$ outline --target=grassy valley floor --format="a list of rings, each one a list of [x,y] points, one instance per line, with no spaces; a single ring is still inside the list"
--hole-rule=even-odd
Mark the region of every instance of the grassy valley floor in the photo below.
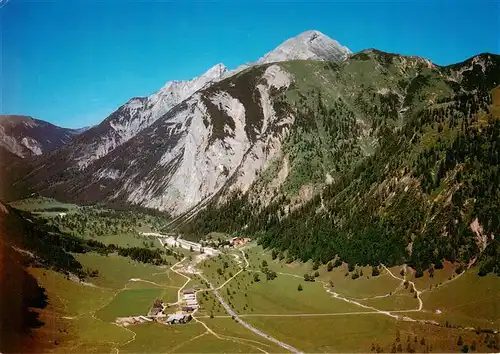
[[[199,263],[197,268],[201,270],[216,269],[203,272],[241,319],[263,332],[304,352],[365,352],[378,349],[388,352],[401,346],[402,351],[458,352],[466,345],[482,352],[492,352],[499,335],[475,332],[472,327],[499,330],[500,279],[495,276],[478,277],[474,268],[459,276],[451,276],[449,263],[443,270],[437,270],[433,280],[424,278],[413,279],[410,271],[406,275],[415,288],[413,292],[399,278],[398,268],[383,270],[378,277],[366,276],[355,279],[345,275],[345,264],[328,272],[324,266],[319,267],[319,275],[314,282],[305,282],[300,273],[307,270],[312,273],[311,264],[287,265],[277,259],[273,260],[258,246],[252,245],[244,250],[249,254],[259,254],[260,259],[249,257],[249,266],[237,274],[240,264],[235,255],[242,254],[236,250],[228,250],[227,254]],[[54,351],[101,352],[240,352],[283,352],[283,348],[245,328],[228,314],[210,289],[200,290],[196,295],[203,307],[189,324],[168,326],[155,323],[146,323],[124,327],[114,324],[115,317],[146,315],[154,299],[160,297],[176,302],[178,289],[203,282],[200,277],[189,274],[190,281],[168,267],[158,267],[137,263],[122,257],[85,254],[77,257],[84,266],[99,270],[99,275],[85,283],[78,283],[52,271],[34,268],[30,271],[47,291],[51,303],[40,315],[45,324],[40,330],[47,340],[57,344]],[[268,268],[277,271],[277,278],[268,281],[261,269],[263,258],[268,262]],[[415,296],[417,289],[422,303],[421,309]],[[216,270],[224,267],[226,261],[226,267],[220,276]],[[191,262],[186,257],[179,266]],[[255,281],[254,274],[259,274],[259,281]]]
[[[456,352],[462,350],[481,352],[498,352],[500,337],[494,332],[500,330],[500,278],[493,275],[479,277],[474,267],[458,275],[452,264],[446,262],[431,276],[427,271],[417,279],[413,270],[404,266],[387,268],[382,265],[378,268],[379,275],[372,274],[372,267],[359,267],[349,270],[347,264],[339,264],[335,267],[287,261],[285,255],[276,255],[253,242],[237,248],[222,249],[218,256],[203,259],[195,252],[175,250],[183,256],[163,255],[167,265],[159,266],[141,263],[115,254],[102,255],[95,253],[72,254],[85,268],[95,272],[83,282],[57,272],[40,268],[29,268],[29,272],[46,291],[49,301],[47,307],[39,311],[43,325],[35,331],[45,347],[54,352],[160,353],[261,352],[274,353],[287,351],[277,341],[283,342],[302,352],[362,352],[377,351]],[[165,325],[153,322],[124,326],[114,322],[119,317],[148,315],[155,298],[171,305],[166,311],[172,313],[180,309],[179,299],[183,289],[197,287],[196,297],[200,307],[189,323],[181,325]],[[108,228],[97,240],[121,238],[122,245],[138,240],[153,248],[161,245],[155,238],[142,239],[128,238],[119,230]],[[106,225],[94,211],[86,215],[81,207],[57,204],[55,208],[64,208],[83,219],[90,215],[99,227]],[[55,206],[42,199],[37,203],[18,205],[27,209],[52,210]],[[152,227],[146,217],[140,223],[144,230]],[[122,225],[122,221],[114,220],[109,225]],[[222,302],[235,312],[229,314]],[[86,238],[92,236],[76,234]]]

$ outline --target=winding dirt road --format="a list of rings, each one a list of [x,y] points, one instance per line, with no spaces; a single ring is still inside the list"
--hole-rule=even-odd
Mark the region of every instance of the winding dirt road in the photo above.
[[[203,289],[203,291],[212,291],[226,311],[235,321],[255,334],[268,340],[293,353],[302,353],[298,349],[273,337],[262,331],[254,327],[250,324],[241,319],[241,318],[226,302],[219,292],[219,290],[223,287],[249,266],[249,264],[242,250],[240,250],[246,265],[245,267],[241,267],[239,271],[216,289],[209,280],[199,271],[195,269],[196,262],[200,262],[196,257],[194,261],[189,267],[193,273],[199,276],[209,285],[209,289]],[[178,271],[175,267],[181,263],[184,259],[171,267],[171,270],[187,279],[186,283],[179,289],[178,296],[178,304],[181,300],[181,291],[191,279],[190,277]],[[204,325],[207,330],[212,331],[203,322],[198,320],[195,315],[197,309],[193,314],[193,318]],[[237,261],[241,266],[241,262],[236,254]]]

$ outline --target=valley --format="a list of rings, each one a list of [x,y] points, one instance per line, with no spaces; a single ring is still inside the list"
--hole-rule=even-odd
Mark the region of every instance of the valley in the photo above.
[[[36,331],[55,352],[109,352],[116,353],[139,352],[212,352],[216,349],[234,352],[302,352],[391,351],[448,352],[459,351],[465,344],[479,352],[495,352],[499,341],[500,315],[497,304],[500,300],[500,279],[494,275],[479,277],[474,265],[458,275],[454,265],[447,262],[431,276],[427,273],[415,279],[415,271],[404,265],[392,267],[379,266],[376,273],[373,267],[357,267],[350,271],[347,264],[315,264],[311,262],[288,262],[273,251],[264,249],[254,241],[241,245],[220,247],[209,253],[201,253],[173,245],[171,255],[163,256],[166,264],[159,266],[141,263],[112,253],[103,255],[93,252],[73,255],[85,268],[96,270],[97,274],[83,280],[46,269],[33,267],[28,270],[45,290],[50,304],[40,312],[40,320],[45,324]],[[183,310],[183,291],[192,288],[199,307],[187,313],[193,318],[186,324],[165,324],[168,315]],[[166,304],[164,317],[150,316],[154,299],[160,299]],[[146,245],[157,239],[153,247],[162,247],[161,232],[150,232]],[[69,207],[52,200],[46,200],[42,208]],[[141,227],[155,229],[152,218],[144,218],[145,222]],[[115,239],[122,237],[130,244],[130,233],[115,234]],[[26,209],[41,209],[39,201],[35,206],[22,202]],[[118,213],[111,218],[110,225],[122,219]],[[119,318],[136,318],[138,322],[120,322]],[[56,218],[61,216],[43,214],[41,217]],[[108,240],[109,234],[95,238]],[[84,214],[93,215],[94,211],[88,210]]]
[[[68,97],[56,104],[63,92],[47,87],[28,96],[39,99],[40,112],[58,112],[58,122],[81,125],[80,112],[93,105],[92,124],[84,128],[64,128],[26,115],[0,114],[0,353],[179,353],[454,352],[500,352],[500,54],[468,50],[444,62],[369,48],[354,52],[318,30],[305,30],[243,64],[231,41],[221,53],[199,44],[211,38],[160,35],[156,43],[147,42],[156,33],[127,33],[138,22],[136,17],[118,26],[117,38],[101,36],[117,47],[103,46],[114,64],[106,71],[98,72],[101,50],[92,51],[92,41],[83,41],[90,54],[79,57],[86,68],[68,83]],[[147,29],[176,19],[153,18]],[[134,45],[125,47],[118,42],[134,37]],[[232,27],[215,35],[238,34]],[[120,67],[130,56],[135,59],[130,67]],[[114,16],[105,16],[105,33]],[[40,81],[41,69],[28,76]],[[255,46],[249,35],[245,51]],[[217,60],[228,59],[232,70]],[[79,19],[68,15],[68,26]],[[172,2],[150,2],[159,7]],[[179,48],[169,46],[179,39]]]

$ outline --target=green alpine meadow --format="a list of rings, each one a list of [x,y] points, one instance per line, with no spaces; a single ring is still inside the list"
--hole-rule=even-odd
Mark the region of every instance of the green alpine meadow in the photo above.
[[[8,353],[426,353],[498,353],[500,349],[500,52],[498,39],[500,6],[496,1],[382,2],[111,2],[30,2],[0,0],[0,353]]]

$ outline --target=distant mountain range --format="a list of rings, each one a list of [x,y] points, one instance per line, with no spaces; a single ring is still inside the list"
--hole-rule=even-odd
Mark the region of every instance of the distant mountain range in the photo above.
[[[89,202],[106,199],[110,201],[122,200],[158,208],[175,214],[183,212],[215,194],[242,162],[242,157],[248,153],[258,132],[250,132],[242,121],[239,127],[253,136],[235,138],[246,140],[245,145],[239,145],[236,158],[226,157],[226,149],[218,145],[224,141],[216,142],[215,136],[219,123],[211,121],[219,117],[210,117],[211,112],[217,116],[230,109],[232,97],[221,91],[218,98],[209,97],[204,94],[211,87],[222,81],[227,82],[253,69],[274,62],[311,59],[335,62],[346,59],[352,52],[318,31],[307,31],[285,42],[254,63],[246,64],[230,72],[223,64],[217,64],[199,77],[188,81],[171,81],[151,96],[133,98],[114,112],[100,124],[87,130],[59,151],[37,161],[36,165],[45,166],[37,171],[46,177],[49,172],[51,181],[38,181],[38,174],[33,175],[38,189],[56,193],[60,191],[66,196]],[[277,66],[270,69],[264,77],[259,88],[249,86],[243,94],[253,95],[252,90],[262,91],[262,102],[257,102],[257,106],[269,104],[270,90],[284,88],[291,84],[291,76]],[[123,158],[118,155],[130,152],[137,148],[140,152]],[[72,192],[62,191],[64,183],[70,183]],[[263,119],[274,119],[270,110]],[[72,173],[80,180],[70,182]],[[252,115],[264,113],[259,107]],[[203,140],[206,147],[200,149]],[[126,143],[128,145],[114,151]],[[250,117],[257,120],[262,117]],[[53,189],[57,185],[57,192]]]
[[[497,97],[500,78],[500,56],[486,53],[450,66],[439,66],[424,58],[386,53],[373,49],[355,53],[318,31],[308,31],[286,41],[254,63],[245,64],[232,71],[219,63],[199,77],[188,81],[171,81],[151,96],[132,98],[99,124],[76,136],[66,131],[68,141],[56,149],[37,149],[33,143],[21,144],[14,154],[49,151],[17,168],[9,166],[13,184],[4,184],[3,195],[19,196],[37,192],[66,201],[115,205],[136,204],[165,211],[177,218],[173,225],[195,235],[215,231],[260,233],[265,245],[288,250],[293,257],[324,259],[336,254],[344,260],[361,263],[393,263],[412,261],[421,268],[436,260],[423,254],[470,261],[490,244],[495,203],[477,205],[484,191],[472,189],[463,192],[464,179],[472,181],[482,173],[485,182],[497,176],[474,142],[486,138],[478,133],[484,130],[496,134],[495,119],[499,118]],[[441,234],[451,237],[459,226],[449,226],[452,219],[472,235],[460,234],[453,243],[431,244],[430,237]],[[497,143],[483,141],[495,157]],[[454,204],[457,191],[461,191],[462,205]],[[462,151],[457,157],[453,150]]]
[[[14,115],[0,115],[0,148],[9,152],[21,158],[36,156],[52,151],[70,142],[73,138],[84,130],[62,128],[47,122],[26,116]]]

